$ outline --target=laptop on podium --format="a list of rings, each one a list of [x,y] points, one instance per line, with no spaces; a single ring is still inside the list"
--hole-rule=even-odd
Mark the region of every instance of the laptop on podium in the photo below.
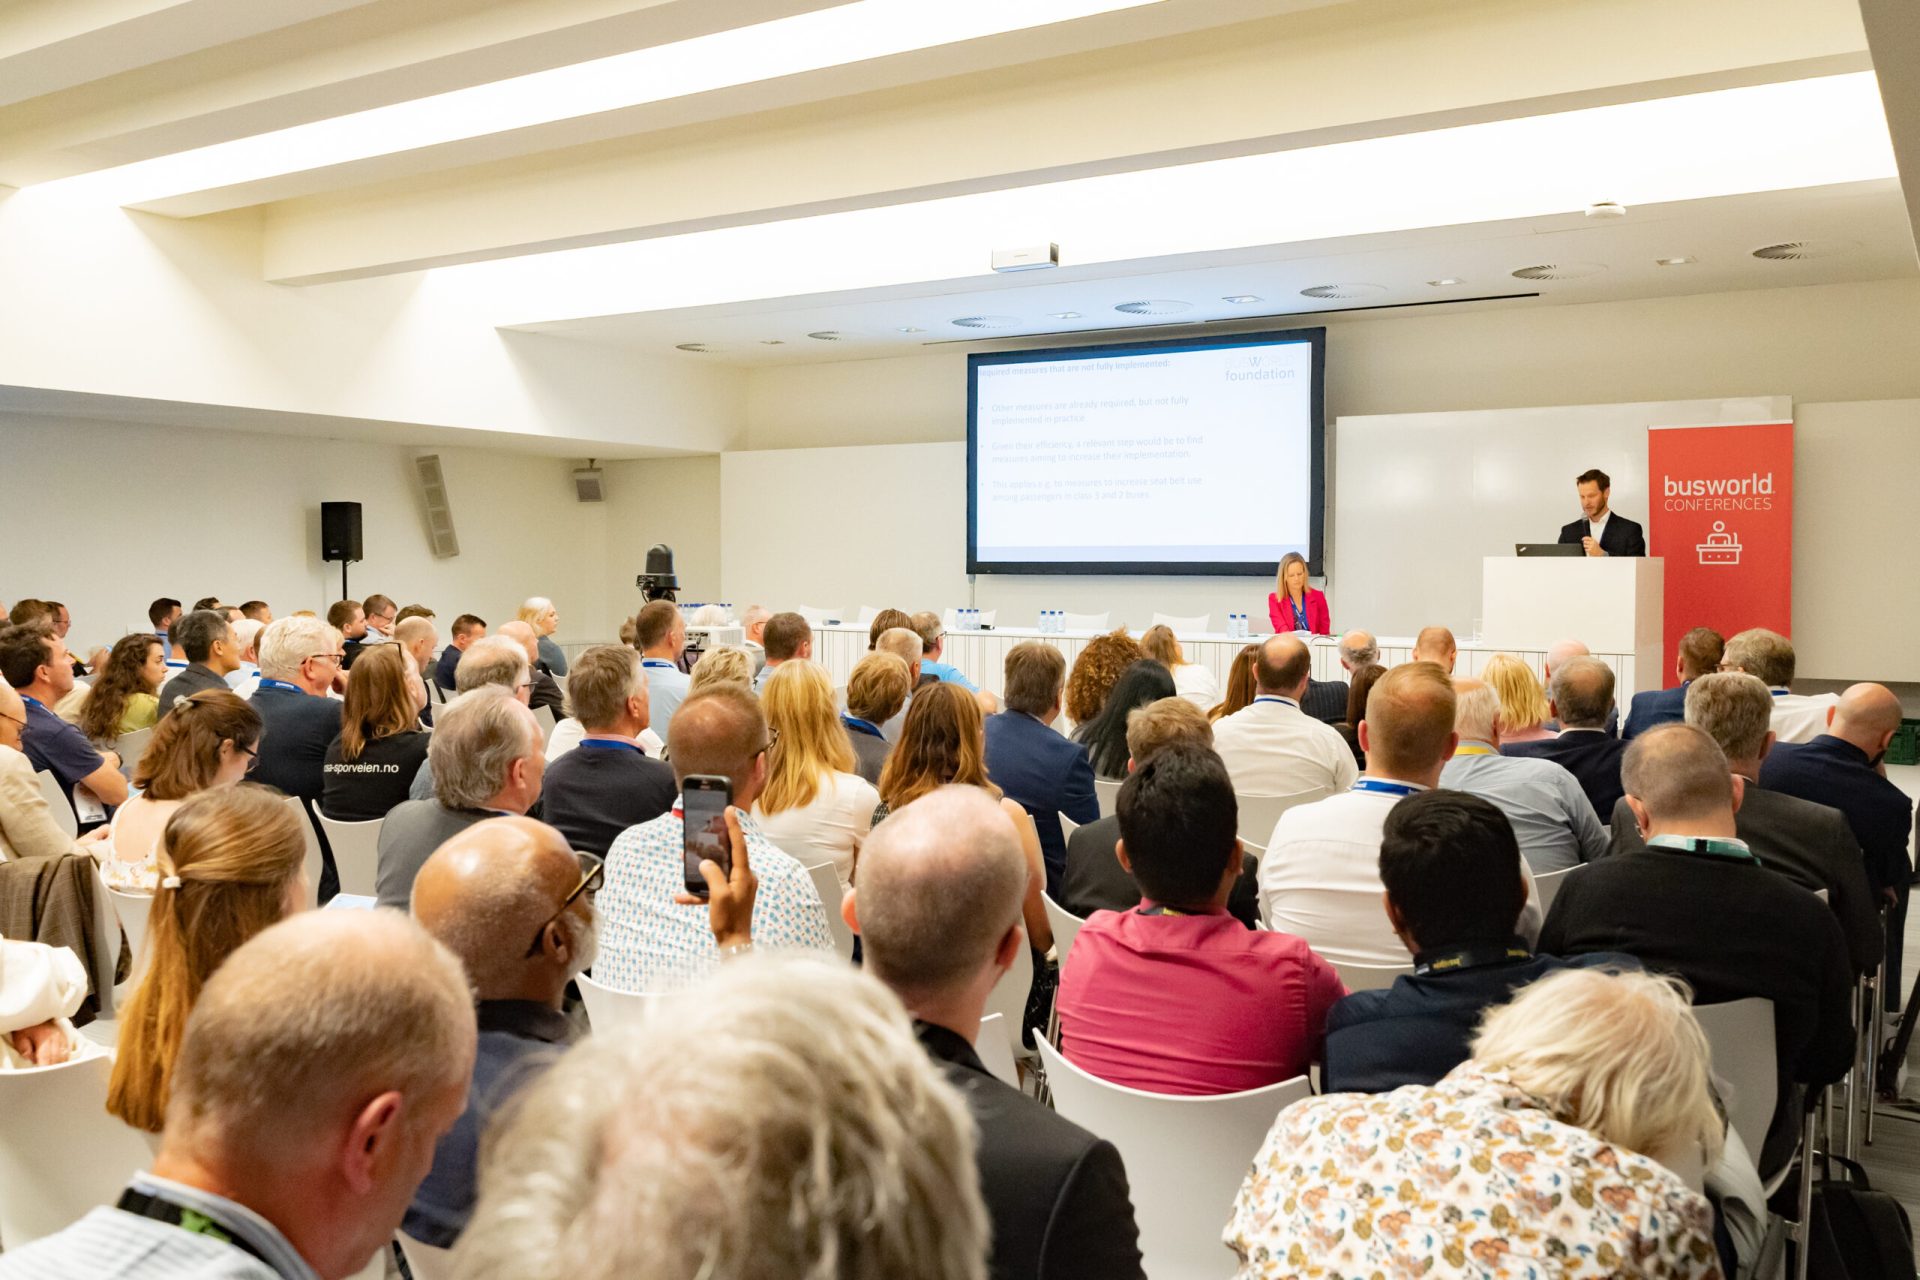
[[[1515,543],[1515,555],[1521,557],[1584,556],[1585,552],[1583,545],[1578,543],[1565,543]]]

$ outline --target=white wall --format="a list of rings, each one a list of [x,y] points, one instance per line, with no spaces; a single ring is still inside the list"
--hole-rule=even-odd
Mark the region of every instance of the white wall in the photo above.
[[[676,574],[681,584],[679,600],[708,602],[722,599],[721,540],[723,511],[720,499],[721,458],[717,454],[684,458],[615,461],[605,464],[607,496],[605,519],[606,598],[612,626],[603,637],[616,635],[618,619],[636,614],[642,602],[634,578],[644,570],[647,549],[659,542],[674,548]],[[726,597],[741,605],[750,601],[739,595]]]

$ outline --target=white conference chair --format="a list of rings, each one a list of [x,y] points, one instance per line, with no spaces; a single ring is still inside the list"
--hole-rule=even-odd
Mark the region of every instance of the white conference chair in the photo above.
[[[318,907],[318,891],[324,868],[324,858],[317,830],[302,799],[296,796],[287,796],[284,801],[294,812],[301,825],[306,843],[305,869],[308,883],[308,891],[305,905],[309,910]]]
[[[149,727],[119,736],[113,747],[121,762],[121,772],[130,777],[141,756],[144,752],[153,735],[153,728]]]
[[[78,835],[78,824],[72,803],[59,781],[49,770],[36,771],[36,778],[41,794],[46,801],[55,825],[71,838]]]
[[[656,1006],[654,1002],[661,998],[661,993],[623,991],[600,984],[586,974],[580,974],[575,979],[585,1005],[590,1026],[598,1032],[609,1033],[636,1026],[647,1018]]]
[[[855,936],[845,920],[841,910],[845,892],[840,886],[834,863],[828,862],[806,868],[825,911],[829,930],[838,952],[847,960],[852,960]]]
[[[1226,1277],[1233,1273],[1234,1259],[1220,1239],[1222,1227],[1253,1160],[1280,1111],[1311,1094],[1308,1078],[1300,1077],[1256,1090],[1217,1096],[1160,1096],[1104,1081],[1076,1067],[1036,1035],[1056,1111],[1116,1145],[1126,1168],[1147,1275],[1158,1277]]]
[[[1773,1004],[1765,998],[1748,998],[1727,1002],[1693,1006],[1694,1015],[1705,1033],[1709,1045],[1712,1073],[1719,1087],[1729,1122],[1751,1153],[1759,1154],[1777,1106],[1778,1092]]]
[[[542,735],[543,748],[552,738],[558,722],[552,708],[548,706],[542,706],[534,709],[533,713]]]
[[[1070,840],[1074,831],[1080,826],[1063,813],[1059,817],[1063,841]]]
[[[1151,625],[1165,625],[1174,631],[1177,635],[1197,635],[1206,633],[1210,630],[1211,614],[1192,616],[1178,616],[1155,612]]]
[[[855,625],[861,628],[870,628],[871,624],[881,611],[880,607],[868,606],[861,606],[856,615]]]
[[[0,1158],[0,1247],[10,1252],[38,1238],[62,1230],[96,1206],[114,1203],[130,1176],[149,1167],[153,1158],[152,1141],[104,1110],[113,1058],[101,1054],[54,1066],[0,1072]]]
[[[1053,932],[1055,953],[1059,964],[1064,968],[1073,942],[1085,920],[1066,910],[1043,891],[1043,901]]]
[[[333,855],[341,893],[369,896],[377,895],[378,845],[383,819],[364,821],[343,821],[331,819],[316,809],[315,814]]]
[[[451,1250],[424,1244],[411,1238],[402,1231],[395,1234],[411,1275],[416,1280],[453,1280],[455,1273]]]
[[[1111,611],[1098,613],[1082,613],[1062,612],[1061,617],[1061,628],[1066,631],[1085,631],[1104,633],[1111,628]]]
[[[1010,1029],[1002,1014],[995,1012],[983,1016],[975,1046],[977,1054],[990,1073],[1012,1087],[1020,1089],[1020,1081],[1014,1053]]]
[[[1533,877],[1540,908],[1543,914],[1549,910],[1560,888],[1568,877],[1582,869],[1586,863],[1556,871],[1537,875]]]
[[[1024,1025],[1027,1006],[1034,975],[1031,941],[1023,938],[1011,966],[989,994],[985,1008],[985,1013],[1002,1015],[1010,1032]],[[1013,1039],[1011,1048],[1016,1058],[1030,1057],[1032,1053]]]
[[[147,956],[146,940],[153,899],[153,895],[145,893],[130,893],[107,887],[106,891],[114,909],[115,915],[125,934],[132,956],[126,987],[131,988],[141,976]]]
[[[1116,813],[1117,795],[1123,783],[1118,781],[1095,778],[1094,783],[1099,810],[1102,817],[1112,816]]]
[[[1284,795],[1245,795],[1236,793],[1238,817],[1237,833],[1242,840],[1264,850],[1270,842],[1279,818],[1289,809],[1326,798],[1332,792],[1324,787]]]
[[[1398,976],[1413,974],[1413,965],[1374,965],[1330,960],[1344,984],[1350,992],[1383,989],[1391,986]]]
[[[817,628],[826,625],[830,618],[838,618],[841,614],[837,607],[820,608],[802,605],[795,609],[811,627]]]

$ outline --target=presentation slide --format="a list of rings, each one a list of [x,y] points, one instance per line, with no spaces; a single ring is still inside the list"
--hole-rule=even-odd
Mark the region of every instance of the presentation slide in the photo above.
[[[1284,553],[1300,552],[1318,573],[1323,494],[1321,381],[1324,329],[1215,339],[970,356],[969,571],[1016,573],[1269,574]]]

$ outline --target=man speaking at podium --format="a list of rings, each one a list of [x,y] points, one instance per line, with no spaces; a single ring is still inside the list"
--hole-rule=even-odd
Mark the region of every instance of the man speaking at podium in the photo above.
[[[1587,556],[1611,556],[1644,557],[1647,553],[1642,526],[1609,510],[1610,477],[1599,469],[1590,469],[1577,477],[1577,491],[1584,518],[1563,526],[1557,543],[1582,545]]]

